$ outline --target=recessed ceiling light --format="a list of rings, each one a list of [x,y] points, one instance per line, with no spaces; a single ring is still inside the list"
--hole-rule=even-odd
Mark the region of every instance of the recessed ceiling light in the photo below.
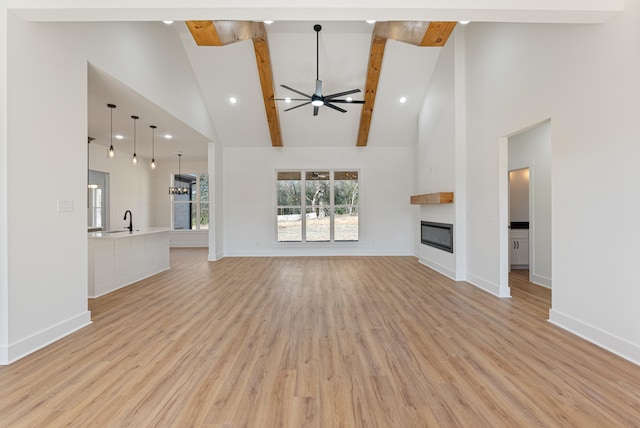
[[[171,139],[173,138],[171,134],[165,134],[164,137],[166,139]]]
[[[285,99],[285,103],[291,103],[291,99],[290,97],[286,97]]]
[[[365,21],[369,24],[372,24],[376,23],[376,20],[367,20]]]
[[[403,96],[404,97],[402,97],[399,99],[400,103],[405,103],[407,100],[407,98]]]
[[[163,20],[162,22],[168,25],[172,24],[175,21],[171,20]]]
[[[470,23],[471,22],[467,20],[465,21],[460,21],[458,22],[462,25],[466,25]]]
[[[264,20],[263,22],[268,25],[272,24],[274,21],[272,20]]]
[[[117,134],[113,136],[117,139],[124,139],[124,136],[120,134]]]
[[[353,100],[353,98],[349,96],[349,97],[346,98],[347,103],[348,102],[352,102]]]
[[[237,103],[237,99],[236,98],[232,96],[232,97],[229,98],[229,102],[232,104],[236,104]]]

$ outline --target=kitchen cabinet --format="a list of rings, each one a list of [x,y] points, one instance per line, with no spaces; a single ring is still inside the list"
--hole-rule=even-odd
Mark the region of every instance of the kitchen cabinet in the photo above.
[[[510,255],[509,253],[510,264],[512,268],[528,268],[529,264],[529,230],[511,230],[509,235]]]
[[[88,297],[95,298],[163,271],[170,268],[169,245],[169,229],[163,228],[149,228],[130,232],[123,230],[112,232],[95,232],[89,233]]]

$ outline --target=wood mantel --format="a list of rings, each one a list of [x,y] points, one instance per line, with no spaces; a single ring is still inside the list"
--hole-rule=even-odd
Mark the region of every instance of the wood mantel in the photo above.
[[[444,204],[453,203],[453,192],[436,192],[438,193],[433,193],[417,195],[410,196],[410,203],[418,205],[435,204]]]

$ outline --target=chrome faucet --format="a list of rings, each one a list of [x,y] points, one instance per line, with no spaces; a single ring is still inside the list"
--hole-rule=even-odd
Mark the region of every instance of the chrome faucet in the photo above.
[[[131,232],[133,231],[132,220],[132,214],[130,210],[126,210],[128,211],[125,211],[123,220],[126,220],[127,218],[127,212],[129,215],[129,226],[126,228]]]

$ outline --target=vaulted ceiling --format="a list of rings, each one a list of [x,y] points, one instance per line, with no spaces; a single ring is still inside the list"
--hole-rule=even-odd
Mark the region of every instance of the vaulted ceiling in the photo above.
[[[420,46],[425,35],[433,34],[429,22],[398,23],[395,27],[385,24],[369,24],[363,21],[329,22],[276,22],[270,25],[243,21],[215,22],[224,31],[216,31],[213,21],[173,22],[172,26],[181,40],[217,132],[220,144],[231,147],[394,146],[410,146],[416,142],[418,113],[441,47],[435,46]],[[192,158],[206,157],[206,139],[119,82],[97,68],[89,66],[89,133],[93,136],[109,136],[106,103],[117,98],[130,109],[134,106],[140,117],[158,117],[162,129],[157,137],[159,142],[167,129],[174,136],[170,148],[157,145],[156,159],[174,156],[177,150]],[[316,71],[323,82],[323,93],[328,94],[358,88],[363,92],[352,95],[355,100],[366,100],[365,104],[339,104],[348,112],[342,113],[323,106],[315,117],[311,105],[286,111],[297,104],[272,99],[299,96],[280,85],[286,85],[311,95],[315,89]],[[132,128],[128,114],[114,114],[115,129],[124,129],[126,139]],[[443,45],[453,28],[453,24],[437,28],[437,37],[425,43]],[[316,34],[312,26],[317,23],[322,25],[318,43],[319,64],[316,64]],[[238,101],[234,104],[229,101],[232,96]]]
[[[322,81],[319,77],[319,38],[322,28],[321,24],[314,24],[313,28],[316,35],[316,91],[301,91],[283,84],[279,86],[294,93],[284,99],[286,103],[294,102],[293,106],[286,106],[285,113],[312,103],[314,117],[318,115],[321,106],[326,106],[341,113],[348,112],[343,108],[334,104],[363,103],[361,111],[356,146],[367,146],[385,48],[387,39],[391,39],[423,47],[441,47],[445,45],[456,23],[450,22],[393,21],[374,24],[371,40],[364,92],[364,100],[353,100],[352,96],[345,100],[343,96],[362,92],[359,88],[328,94],[321,90]],[[187,21],[186,24],[198,46],[216,46],[220,47],[247,40],[252,40],[272,146],[278,147],[283,145],[277,101],[284,100],[276,97],[268,39],[265,24],[252,21]],[[406,96],[401,98],[406,103]]]
[[[236,146],[323,146],[410,145],[415,143],[418,114],[440,47],[420,46],[430,24],[420,22],[398,23],[395,33],[389,24],[368,24],[364,22],[276,22],[270,25],[249,22],[211,21],[196,21],[177,25],[194,72],[202,90],[222,144]],[[363,92],[353,95],[354,99],[365,100],[365,104],[339,104],[348,112],[342,113],[322,106],[314,117],[312,105],[286,111],[297,104],[273,100],[287,97],[300,98],[298,94],[280,86],[285,85],[311,95],[315,90],[316,72],[323,82],[323,94],[329,94],[357,88]],[[438,31],[441,35],[426,44],[444,44],[453,28],[453,23]],[[322,26],[318,43],[319,61],[316,65],[316,40],[315,23]],[[234,105],[228,101],[232,96],[238,101]],[[411,36],[420,40],[412,44]],[[400,102],[401,97],[407,98],[405,103]]]
[[[172,29],[181,41],[201,91],[217,134],[214,140],[228,147],[354,147],[412,146],[417,140],[417,124],[419,111],[441,48],[436,46],[445,42],[449,33],[464,27],[446,23],[464,19],[476,21],[507,22],[592,23],[605,21],[623,8],[622,0],[594,0],[587,5],[577,0],[500,2],[495,0],[451,0],[444,6],[435,5],[435,1],[399,0],[392,5],[365,8],[355,1],[345,0],[320,7],[274,6],[248,7],[243,0],[203,8],[201,2],[182,2],[171,9],[147,8],[138,0],[129,0],[139,8],[112,8],[105,2],[108,13],[96,3],[85,7],[86,3],[73,0],[66,6],[48,8],[28,7],[34,0],[25,0],[16,11],[28,20],[110,20],[145,21],[167,19],[183,19],[172,24]],[[342,113],[323,106],[315,117],[311,105],[287,111],[293,104],[270,100],[295,95],[280,85],[286,85],[308,94],[314,93],[316,74],[316,35],[313,29],[314,23],[323,25],[319,40],[319,76],[323,83],[323,93],[328,94],[358,88],[363,92],[352,97],[365,100],[365,104],[339,104],[348,112]],[[89,69],[89,133],[105,126],[103,106],[107,101],[101,98],[117,83],[96,69]],[[179,135],[166,155],[172,157],[175,150],[202,151],[195,156],[206,157],[206,138],[167,114],[162,120],[166,128],[176,127],[174,134]],[[205,31],[222,33],[221,46],[200,46],[187,24],[188,20],[204,16],[223,16],[231,21],[199,21]],[[127,94],[152,110],[157,108],[131,90]],[[247,34],[242,33],[237,21],[249,22]],[[381,22],[374,26],[363,21],[365,17],[376,18]],[[272,25],[263,25],[260,20],[269,17],[277,19]],[[406,20],[409,16],[417,21],[397,25],[389,22]],[[96,121],[93,117],[97,106],[102,107]],[[433,40],[440,38],[440,42],[427,42],[433,33]],[[406,103],[400,103],[400,97],[406,97]],[[118,88],[123,95],[128,88]],[[224,32],[224,25],[233,30]],[[231,96],[238,101],[230,104]]]

